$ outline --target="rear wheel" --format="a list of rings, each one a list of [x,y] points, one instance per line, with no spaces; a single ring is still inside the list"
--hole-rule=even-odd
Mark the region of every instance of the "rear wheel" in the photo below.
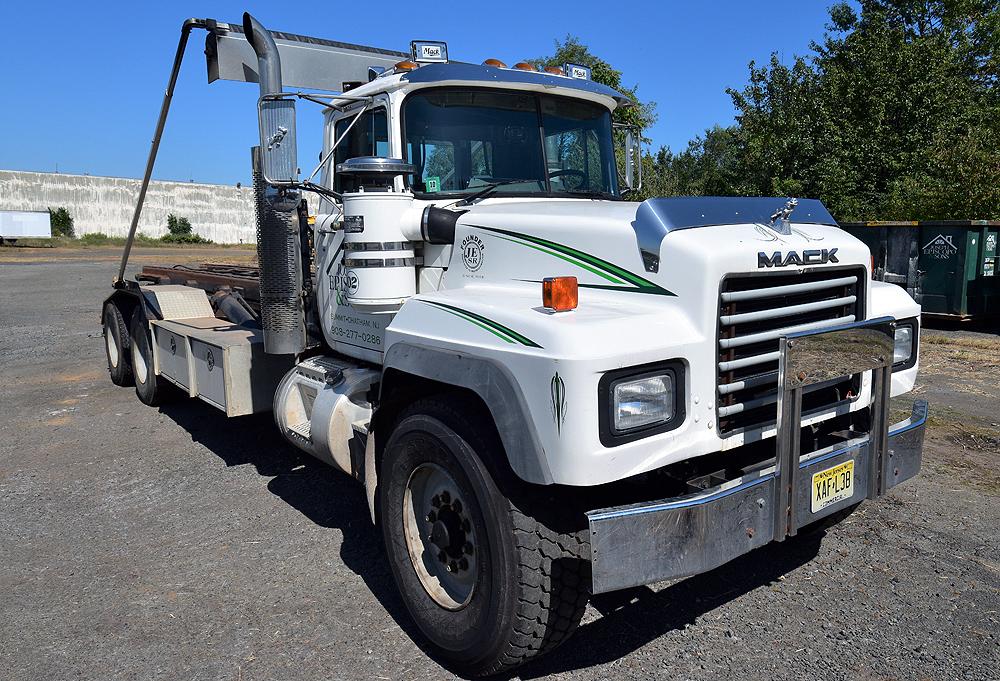
[[[149,406],[157,406],[164,401],[164,395],[169,389],[166,381],[155,374],[154,369],[150,332],[148,322],[141,310],[137,310],[133,317],[131,328],[131,361],[136,393],[140,401]]]
[[[512,482],[492,464],[505,456],[491,424],[455,400],[430,399],[419,402],[402,414],[386,444],[379,475],[379,507],[383,536],[395,580],[411,616],[438,655],[471,675],[493,674],[522,664],[564,641],[578,626],[588,600],[587,546],[582,533],[556,531],[529,515],[508,498]]]
[[[130,355],[131,349],[130,334],[126,323],[119,307],[114,303],[109,302],[105,307],[103,317],[103,330],[108,367],[112,382],[119,386],[127,386],[132,385],[133,380]]]

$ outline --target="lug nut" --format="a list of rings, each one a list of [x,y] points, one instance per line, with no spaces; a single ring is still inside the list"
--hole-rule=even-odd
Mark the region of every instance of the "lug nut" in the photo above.
[[[467,559],[463,557],[459,560],[458,565],[459,569],[463,571],[468,569],[469,568],[469,564]]]
[[[473,546],[471,543],[467,542],[463,545],[462,549],[465,554],[467,554],[471,555],[473,552]]]
[[[431,500],[431,505],[435,507],[435,508],[439,508],[442,504],[442,502],[440,496],[436,495],[434,495]]]
[[[461,527],[464,532],[470,532],[471,530],[471,524],[469,520],[465,518],[463,518],[462,522]]]
[[[440,499],[442,503],[447,504],[449,503],[451,498],[449,492],[447,491],[442,491],[440,494]]]
[[[434,523],[436,520],[436,514],[434,511],[430,511],[426,516],[426,521],[430,523]]]
[[[458,567],[457,563],[454,561],[450,561],[452,562],[448,563],[447,568],[448,572],[454,573],[457,571]]]

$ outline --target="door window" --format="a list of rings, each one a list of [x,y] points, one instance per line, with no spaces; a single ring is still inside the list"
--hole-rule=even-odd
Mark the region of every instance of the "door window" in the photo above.
[[[363,156],[376,156],[387,157],[389,153],[387,117],[385,108],[379,108],[362,114],[358,120],[348,132],[346,137],[340,144],[334,154],[334,167],[348,159]],[[356,178],[335,173],[335,190],[342,193],[356,191],[358,186]],[[357,115],[355,111],[335,123],[335,141],[341,137]]]

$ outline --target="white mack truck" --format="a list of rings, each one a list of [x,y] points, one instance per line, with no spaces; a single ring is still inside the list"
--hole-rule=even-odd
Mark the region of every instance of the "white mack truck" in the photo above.
[[[918,473],[928,405],[916,401],[909,419],[890,425],[888,398],[912,390],[918,369],[919,306],[899,287],[872,280],[869,250],[841,229],[819,201],[782,198],[627,198],[641,182],[634,132],[624,132],[624,173],[618,171],[612,113],[629,100],[598,82],[579,64],[539,70],[534,65],[450,61],[444,42],[414,41],[408,54],[269,31],[248,14],[241,25],[192,18],[184,24],[122,264],[102,314],[110,377],[152,406],[179,390],[235,416],[271,411],[287,441],[360,480],[402,598],[433,653],[464,673],[482,675],[514,668],[570,637],[591,594],[695,575],[821,521],[829,523]],[[127,260],[188,35],[205,28],[209,78],[259,82],[260,144],[252,150],[260,267],[146,267],[133,281],[125,278]],[[297,99],[323,106],[325,121],[320,165],[307,177],[298,170],[294,111]]]

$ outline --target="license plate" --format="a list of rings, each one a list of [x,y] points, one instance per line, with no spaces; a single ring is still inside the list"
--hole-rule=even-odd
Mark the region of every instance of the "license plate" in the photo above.
[[[811,511],[815,513],[833,504],[852,497],[854,489],[854,460],[850,460],[812,475],[811,502]]]

